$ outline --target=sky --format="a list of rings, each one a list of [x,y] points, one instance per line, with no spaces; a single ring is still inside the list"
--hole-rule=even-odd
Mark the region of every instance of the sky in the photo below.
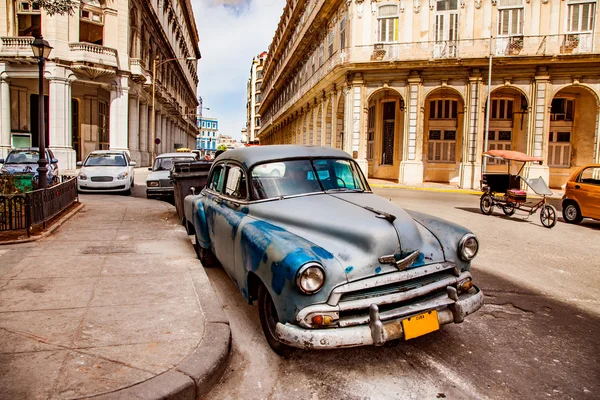
[[[211,109],[203,109],[203,116],[217,118],[219,123],[219,133],[230,135],[239,141],[241,136],[241,130],[246,126],[246,108],[247,84],[253,57],[266,50],[271,42],[284,7],[286,0],[191,0],[199,36],[199,45],[202,57],[198,63],[199,84],[197,94],[203,98],[203,106]]]

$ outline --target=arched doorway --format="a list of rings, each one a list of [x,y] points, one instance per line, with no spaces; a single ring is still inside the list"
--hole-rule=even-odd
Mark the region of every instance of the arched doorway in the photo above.
[[[367,148],[368,175],[375,178],[397,180],[399,179],[400,165],[402,158],[402,143],[404,120],[404,102],[402,96],[394,90],[388,89],[382,89],[371,95],[368,101],[367,128],[366,134]]]
[[[586,164],[594,162],[594,149],[597,126],[599,101],[596,95],[589,89],[585,87],[572,85],[564,88],[557,92],[552,100],[550,114],[550,124],[547,136],[547,164],[549,168],[550,186],[559,188],[566,182],[575,169]]]
[[[335,148],[343,150],[344,148],[344,142],[345,138],[344,131],[345,106],[345,96],[342,92],[339,97],[336,112],[336,131],[335,144]]]
[[[516,88],[510,87],[503,87],[493,90],[490,96],[491,104],[491,108],[489,114],[489,131],[487,134],[487,150],[513,150],[527,153],[528,112],[529,106],[528,101],[524,94]],[[486,162],[488,172],[506,172],[506,161],[487,159]],[[517,173],[520,166],[513,163],[513,173]]]
[[[424,170],[424,181],[458,183],[463,141],[462,136],[464,120],[464,100],[458,92],[450,88],[439,88],[430,92],[425,101],[425,109],[423,158]]]

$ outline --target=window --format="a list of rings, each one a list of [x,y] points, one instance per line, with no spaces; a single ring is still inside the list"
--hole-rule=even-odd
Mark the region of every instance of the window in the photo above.
[[[458,102],[455,100],[434,100],[430,101],[430,110],[429,119],[457,119],[457,112]]]
[[[209,182],[207,186],[210,190],[217,192],[221,192],[223,185],[223,181],[221,178],[224,169],[222,164],[215,167],[209,180]]]
[[[262,79],[262,69],[258,70],[257,69],[256,75],[257,73],[256,77],[257,81],[258,79]]]
[[[319,47],[319,63],[319,67],[323,65],[324,57],[324,46],[322,43]]]
[[[587,32],[593,31],[594,25],[594,20],[596,12],[596,6],[595,2],[584,2],[586,3],[568,4],[568,32],[574,33]]]
[[[439,44],[439,43],[447,41],[457,41],[458,32],[458,7],[457,0],[444,0],[440,1],[437,1],[437,9],[435,24],[435,42]]]
[[[488,134],[488,150],[511,150],[512,140],[512,131],[490,131]],[[488,158],[487,163],[490,164],[497,164],[499,165],[508,163],[506,160],[501,160],[490,158]]]
[[[101,146],[101,149],[108,148],[109,144],[109,116],[108,103],[103,101],[99,101],[98,106],[98,112],[99,116],[98,121],[98,130],[99,142]]]
[[[428,138],[428,162],[448,162],[455,163],[456,138],[456,130],[430,130]]]
[[[512,100],[504,99],[493,99],[492,102],[492,107],[490,115],[490,119],[512,120],[513,116],[513,107],[514,103]]]
[[[316,58],[314,54],[313,54],[311,58],[311,69],[313,75],[315,72],[315,58]]]
[[[394,42],[398,40],[398,7],[395,5],[385,5],[379,7],[378,24],[378,42],[385,43]]]
[[[394,165],[395,132],[395,121],[396,102],[383,102],[383,132],[382,155],[382,164],[387,165]]]
[[[260,91],[261,89],[262,82],[257,82],[255,85],[255,89],[256,91]]]
[[[18,36],[31,36],[37,38],[41,36],[41,17],[39,3],[33,4],[28,1],[21,1],[17,3],[17,26]]]
[[[255,120],[255,124],[257,127],[260,126],[260,117],[256,117]]]
[[[346,47],[346,34],[345,36],[346,30],[345,32],[346,26],[346,18],[347,17],[343,16],[340,21],[339,25],[340,33],[340,48],[343,49]]]
[[[570,167],[571,153],[571,132],[550,132],[548,154],[548,167],[561,167],[568,168]]]
[[[245,199],[247,194],[246,180],[245,175],[243,171],[240,167],[236,166],[229,166],[227,174],[227,181],[225,186],[225,190],[224,194],[227,196],[232,197],[239,199]]]
[[[259,93],[258,95],[257,93],[255,99],[256,103],[260,103],[262,100],[262,94]]]
[[[101,45],[103,44],[103,24],[104,26],[103,13],[100,3],[96,0],[83,0],[80,12],[79,42],[86,42]]]
[[[328,39],[328,58],[329,58],[333,55],[334,49],[335,29],[333,29],[329,32]]]
[[[600,168],[596,167],[588,167],[582,171],[576,182],[600,186]]]
[[[518,36],[523,35],[523,9],[522,0],[500,0],[498,12],[499,12],[498,19],[498,36]]]
[[[552,100],[551,109],[551,121],[573,121],[574,113],[574,100],[562,98],[556,98]]]

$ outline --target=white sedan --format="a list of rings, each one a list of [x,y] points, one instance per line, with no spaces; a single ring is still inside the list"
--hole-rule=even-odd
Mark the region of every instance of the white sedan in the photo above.
[[[129,154],[125,151],[117,150],[98,150],[90,153],[87,157],[84,162],[78,162],[76,166],[81,166],[77,182],[79,192],[121,192],[130,195],[134,182],[134,169],[136,163],[130,160]]]

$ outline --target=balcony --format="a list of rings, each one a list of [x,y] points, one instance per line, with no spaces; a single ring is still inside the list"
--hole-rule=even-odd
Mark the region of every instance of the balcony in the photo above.
[[[114,67],[118,68],[117,50],[103,46],[90,43],[81,42],[77,43],[69,43],[70,57],[73,61],[78,61],[97,64]]]
[[[132,78],[135,82],[144,84],[149,85],[152,83],[151,74],[147,70],[145,65],[144,60],[137,58],[130,58],[130,69],[132,74]]]
[[[0,37],[0,55],[4,56],[21,57],[33,57],[33,53],[31,49],[31,44],[35,38],[32,37]]]

